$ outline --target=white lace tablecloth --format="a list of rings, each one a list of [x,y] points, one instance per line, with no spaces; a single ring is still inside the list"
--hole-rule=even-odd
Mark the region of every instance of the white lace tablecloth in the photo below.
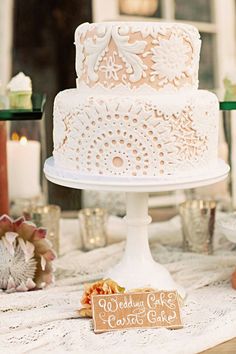
[[[230,276],[236,265],[236,251],[230,243],[216,230],[215,237],[215,252],[213,256],[207,256],[181,252],[181,235],[179,219],[175,218],[168,222],[150,225],[150,240],[153,257],[167,267],[176,281],[185,287],[188,293],[187,298],[182,309],[183,328],[178,330],[159,329],[143,330],[134,330],[94,334],[91,320],[78,318],[75,310],[79,307],[82,290],[82,283],[102,277],[103,273],[120,259],[124,248],[124,241],[109,245],[105,248],[85,253],[68,246],[68,252],[57,260],[56,285],[50,289],[25,293],[6,294],[0,293],[0,353],[43,353],[50,352],[59,353],[72,352],[82,354],[88,353],[105,354],[117,353],[121,354],[164,353],[187,354],[196,353],[219,344],[236,336],[236,291],[231,288],[229,281]],[[113,237],[113,241],[122,239],[124,231],[122,224],[118,219],[112,218],[109,222],[109,232]],[[71,221],[64,221],[63,226],[63,235],[62,244],[70,243],[77,226]]]

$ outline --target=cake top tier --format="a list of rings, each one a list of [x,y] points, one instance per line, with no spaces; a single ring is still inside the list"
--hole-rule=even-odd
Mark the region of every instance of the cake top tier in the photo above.
[[[189,25],[173,23],[153,22],[135,22],[131,23],[127,22],[106,22],[93,24],[85,23],[79,26],[75,32],[76,58],[77,86],[85,85],[91,88],[97,89],[99,87],[113,89],[124,87],[133,90],[144,88],[149,88],[160,91],[174,92],[182,89],[198,87],[198,74],[200,47],[201,43],[198,30],[194,27]]]

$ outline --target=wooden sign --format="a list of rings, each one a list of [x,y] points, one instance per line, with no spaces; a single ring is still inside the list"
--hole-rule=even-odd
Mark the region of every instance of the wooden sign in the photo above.
[[[178,300],[178,295],[176,291],[158,291],[154,292],[144,292],[103,295],[92,295],[92,309],[94,325],[94,330],[96,333],[108,331],[121,330],[127,329],[150,328],[166,327],[167,328],[181,328],[182,324],[180,316],[180,312]]]

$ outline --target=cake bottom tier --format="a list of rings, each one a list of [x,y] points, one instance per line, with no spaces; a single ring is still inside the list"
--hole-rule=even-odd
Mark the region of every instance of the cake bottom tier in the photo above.
[[[55,99],[54,108],[54,149],[53,153],[56,166],[86,175],[123,176],[190,176],[201,173],[215,166],[217,162],[218,138],[219,104],[215,95],[207,91],[197,90],[186,93],[166,94],[159,94],[147,96],[140,96],[84,95],[77,89],[71,89],[60,92]]]

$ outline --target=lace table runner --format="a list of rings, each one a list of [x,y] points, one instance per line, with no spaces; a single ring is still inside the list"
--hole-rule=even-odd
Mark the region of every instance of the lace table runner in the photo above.
[[[236,291],[231,288],[229,281],[230,276],[236,265],[236,252],[231,244],[216,230],[215,237],[215,252],[213,256],[206,256],[197,254],[183,253],[180,246],[181,238],[179,220],[175,219],[169,222],[151,225],[151,246],[153,257],[161,263],[165,264],[176,281],[186,288],[188,295],[182,310],[182,316],[184,328],[177,330],[160,329],[142,330],[134,330],[94,334],[91,320],[78,318],[75,310],[79,307],[80,299],[82,292],[82,283],[102,277],[103,273],[120,259],[124,248],[123,241],[86,253],[77,250],[71,251],[57,260],[56,285],[50,289],[25,293],[6,294],[0,293],[0,353],[44,353],[49,351],[57,353],[73,352],[81,354],[86,353],[108,354],[113,353],[159,353],[173,353],[186,354],[197,353],[232,338],[236,336]],[[62,235],[66,236],[66,226]]]

